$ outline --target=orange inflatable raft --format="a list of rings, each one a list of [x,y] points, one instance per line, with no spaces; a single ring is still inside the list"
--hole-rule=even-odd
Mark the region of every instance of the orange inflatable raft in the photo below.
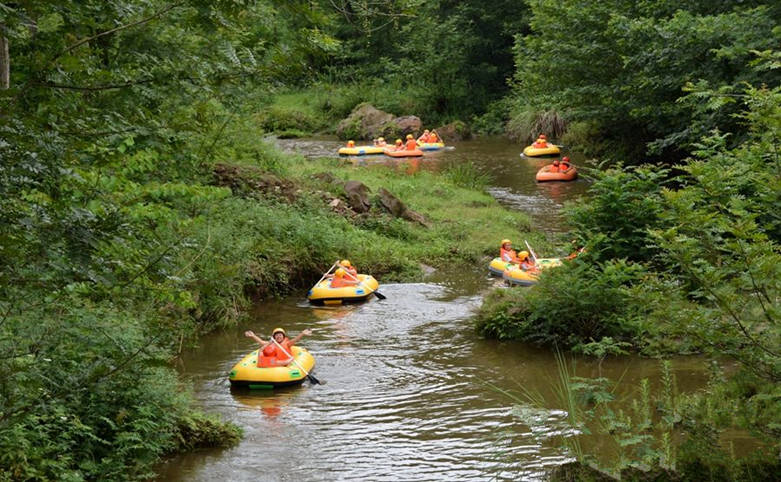
[[[416,157],[423,156],[423,152],[419,149],[409,150],[396,150],[386,149],[384,153],[388,156],[397,158],[400,157]]]
[[[538,182],[555,181],[574,181],[577,177],[577,170],[574,166],[570,166],[570,168],[564,171],[554,172],[550,172],[550,164],[541,168],[536,175],[536,179]]]

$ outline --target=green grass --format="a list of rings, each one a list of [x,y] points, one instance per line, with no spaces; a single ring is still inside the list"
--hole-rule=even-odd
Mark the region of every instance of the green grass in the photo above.
[[[371,229],[348,228],[346,238],[357,235],[360,241],[371,237],[373,245],[361,242],[356,243],[354,250],[371,258],[369,253],[376,250],[386,251],[389,257],[403,256],[411,261],[437,266],[449,265],[455,262],[470,263],[483,263],[485,256],[493,256],[498,250],[498,242],[505,237],[520,239],[530,235],[530,220],[524,213],[506,209],[488,194],[481,190],[461,187],[449,176],[428,172],[418,172],[412,175],[386,167],[355,167],[336,160],[325,159],[315,161],[299,162],[289,166],[290,174],[301,179],[310,179],[312,175],[321,172],[329,172],[340,179],[361,181],[370,188],[374,198],[379,188],[384,188],[396,195],[410,208],[424,215],[433,225],[429,229],[407,221],[393,220],[388,227],[383,222]],[[351,254],[357,261],[362,257]],[[382,208],[373,208],[379,212]]]

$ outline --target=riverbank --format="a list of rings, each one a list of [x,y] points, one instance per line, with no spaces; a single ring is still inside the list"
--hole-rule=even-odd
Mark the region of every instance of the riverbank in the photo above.
[[[19,283],[7,286],[18,307],[8,311],[1,339],[21,341],[2,345],[5,371],[25,381],[16,385],[14,399],[2,416],[3,469],[20,477],[55,478],[55,474],[78,470],[86,477],[105,477],[117,473],[141,478],[160,456],[204,446],[230,446],[238,441],[239,428],[204,416],[180,384],[170,363],[205,333],[244,322],[251,301],[298,291],[303,294],[336,259],[349,258],[363,272],[373,273],[381,282],[421,280],[426,272],[450,265],[481,266],[495,253],[497,240],[507,236],[521,236],[542,243],[542,235],[532,233],[528,216],[505,208],[483,190],[487,178],[467,165],[440,174],[423,171],[412,172],[401,166],[365,169],[334,158],[311,160],[283,154],[257,138],[253,116],[219,116],[223,111],[212,105],[217,114],[199,132],[190,134],[176,152],[164,144],[159,151],[128,139],[101,170],[83,166],[62,185],[80,202],[86,192],[91,196],[81,230],[95,239],[88,245],[77,244],[88,238],[84,233],[73,240],[61,235],[61,266],[71,266],[69,256],[80,256],[79,272],[64,271],[47,286]],[[364,211],[355,211],[344,188],[346,181],[362,182],[368,189]],[[388,212],[378,194],[384,188],[418,217],[396,217]],[[43,196],[26,198],[48,210],[60,209],[60,203]],[[37,270],[35,261],[15,268],[18,276]],[[85,468],[81,461],[100,457],[106,462]],[[50,380],[76,380],[59,388],[51,389]],[[85,457],[64,457],[78,448]],[[52,358],[62,361],[53,367],[46,361]],[[34,243],[25,245],[32,259]],[[201,152],[206,159],[192,161]]]
[[[778,118],[781,99],[776,90],[746,88],[747,107],[742,115],[750,121],[752,135],[731,147],[718,133],[702,138],[700,148],[674,170],[649,165],[633,168],[620,167],[588,172],[595,180],[583,202],[565,207],[572,238],[586,250],[562,267],[544,272],[530,290],[497,292],[488,297],[475,321],[481,334],[502,339],[516,339],[602,358],[635,352],[658,357],[697,352],[712,360],[711,381],[705,390],[680,398],[673,387],[655,398],[646,386],[634,401],[633,414],[622,414],[613,408],[611,390],[604,387],[607,380],[564,379],[560,392],[568,394],[568,413],[598,414],[607,433],[624,433],[620,446],[632,446],[635,452],[603,471],[616,475],[642,461],[643,469],[687,481],[705,472],[717,480],[765,479],[777,470],[781,420],[781,368],[778,302],[781,287],[778,219],[774,211],[779,201],[779,163],[770,153],[778,152]],[[729,430],[745,430],[762,449],[748,457],[732,456],[718,438]],[[583,464],[593,457],[591,448],[579,447],[578,457]]]

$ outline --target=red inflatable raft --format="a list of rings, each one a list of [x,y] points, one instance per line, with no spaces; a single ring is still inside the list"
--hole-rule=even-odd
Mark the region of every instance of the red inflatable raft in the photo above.
[[[573,166],[566,170],[557,172],[550,172],[550,165],[547,165],[539,170],[536,175],[536,180],[540,182],[551,181],[574,181],[577,177],[577,169]]]

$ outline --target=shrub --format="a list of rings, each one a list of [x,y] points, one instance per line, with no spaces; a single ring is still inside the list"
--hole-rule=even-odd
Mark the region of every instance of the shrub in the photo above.
[[[628,298],[627,287],[642,275],[643,267],[621,261],[613,261],[600,265],[592,264],[594,259],[578,260],[544,272],[535,286],[527,290],[514,289],[489,296],[476,317],[476,327],[482,335],[504,339],[518,339],[544,345],[558,345],[564,347],[573,347],[607,337],[620,341],[632,340],[637,334],[633,313],[638,307],[627,304]]]

